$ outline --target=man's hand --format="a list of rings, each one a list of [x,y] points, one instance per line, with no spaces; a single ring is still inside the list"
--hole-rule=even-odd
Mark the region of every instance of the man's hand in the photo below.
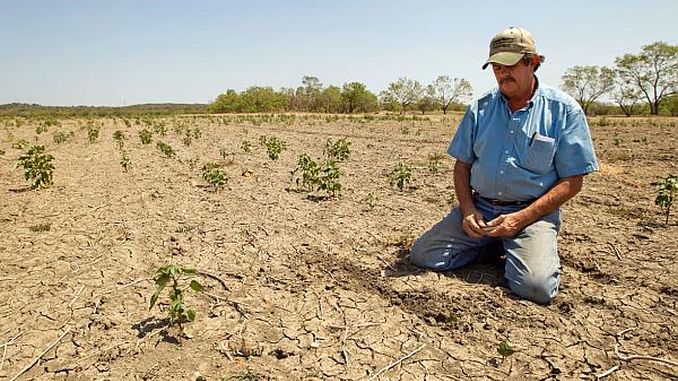
[[[508,238],[517,235],[526,225],[523,220],[519,217],[518,212],[501,215],[488,222],[483,230],[484,234],[491,237],[504,237]]]
[[[469,212],[464,214],[462,223],[462,227],[464,231],[469,237],[474,238],[481,238],[486,235],[484,230],[487,226],[483,219],[483,214],[474,208]]]

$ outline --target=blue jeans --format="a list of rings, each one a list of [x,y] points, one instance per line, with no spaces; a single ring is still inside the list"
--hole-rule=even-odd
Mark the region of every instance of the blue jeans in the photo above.
[[[513,238],[499,238],[485,237],[477,239],[467,236],[462,227],[462,216],[459,208],[455,208],[442,220],[421,236],[413,245],[410,257],[411,262],[420,267],[443,271],[459,268],[478,260],[483,256],[483,247],[493,242],[500,241],[506,255],[505,276],[512,291],[523,298],[542,304],[549,303],[557,294],[560,281],[560,267],[556,239],[560,226],[559,210],[554,212],[531,224]],[[483,215],[486,222],[500,215],[521,210],[521,206],[494,206],[484,200],[475,198],[475,206]]]

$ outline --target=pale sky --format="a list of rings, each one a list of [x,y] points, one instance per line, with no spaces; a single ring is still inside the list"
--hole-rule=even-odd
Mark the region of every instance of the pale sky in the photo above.
[[[658,41],[678,44],[678,0],[616,1],[438,1],[362,0],[251,1],[35,0],[0,0],[0,104],[16,102],[50,105],[123,105],[166,102],[183,103],[208,103],[230,87],[239,91],[251,86],[298,87],[304,75],[316,75],[325,86],[354,81],[364,82],[372,92],[378,93],[400,77],[412,78],[426,84],[439,75],[467,78],[478,96],[495,86],[491,70],[481,71],[491,37],[508,26],[521,26],[530,31],[536,39],[538,51],[548,59],[538,72],[542,82],[559,87],[564,70],[575,65],[612,65],[616,57],[629,53],[638,53],[643,45]]]

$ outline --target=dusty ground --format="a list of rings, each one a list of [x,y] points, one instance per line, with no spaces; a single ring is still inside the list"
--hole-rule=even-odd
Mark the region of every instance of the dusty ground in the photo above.
[[[95,120],[103,125],[98,141],[88,144],[84,120],[65,120],[38,136],[34,119],[17,128],[10,118],[0,128],[0,233],[0,378],[10,379],[37,360],[19,379],[142,379],[273,380],[469,380],[574,380],[603,378],[607,380],[678,379],[678,264],[678,216],[666,227],[654,201],[653,180],[678,172],[678,119],[593,119],[592,130],[602,172],[587,177],[584,190],[564,208],[564,221],[559,246],[563,267],[562,291],[552,305],[540,306],[514,298],[503,286],[502,263],[482,263],[463,270],[439,274],[416,269],[406,263],[408,243],[451,210],[451,160],[444,159],[439,174],[429,171],[429,155],[444,152],[459,117],[426,121],[325,121],[325,117],[264,122],[217,118],[166,118],[167,134],[143,146],[137,135],[143,124],[126,127],[120,119]],[[153,271],[168,262],[196,268],[207,292],[187,295],[186,303],[196,307],[196,321],[184,325],[191,338],[178,341],[178,330],[165,327],[165,314],[157,307],[149,311]],[[319,158],[326,138],[346,137],[351,143],[351,156],[342,165],[342,197],[335,200],[311,200],[290,181],[290,173],[302,151]],[[11,146],[20,139],[45,145],[55,159],[54,186],[36,191],[23,191],[27,184],[14,164],[22,151]],[[207,160],[219,160],[222,146],[236,155],[225,169],[231,179],[225,189],[213,193],[198,173]],[[400,160],[414,166],[413,181],[403,193],[390,186],[386,175]],[[278,136],[289,144],[278,161],[271,161],[258,141],[259,135]],[[123,173],[113,131],[123,130],[132,166]],[[202,137],[185,146],[174,129],[177,125],[201,129]],[[160,138],[175,148],[179,159],[166,159],[154,144]],[[55,131],[74,132],[63,144],[52,142]],[[504,341],[516,352],[504,359],[497,350]],[[253,143],[251,154],[240,149],[242,139]],[[38,224],[49,224],[49,231],[32,231]]]

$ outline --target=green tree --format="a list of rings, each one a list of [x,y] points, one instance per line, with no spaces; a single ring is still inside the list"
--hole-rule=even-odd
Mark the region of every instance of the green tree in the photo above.
[[[208,106],[209,112],[214,113],[232,113],[239,112],[241,102],[240,97],[234,89],[228,89],[226,93],[219,95],[215,101]]]
[[[253,86],[240,94],[241,102],[240,112],[256,113],[257,112],[264,112],[285,111],[288,103],[288,99],[284,94],[276,92],[272,87],[261,87]]]
[[[342,91],[339,87],[332,85],[322,90],[318,97],[319,101],[318,101],[320,108],[323,112],[330,113],[338,113],[342,111]]]
[[[421,111],[422,115],[427,111],[431,111],[435,109],[437,105],[434,94],[434,90],[432,85],[428,85],[422,93],[422,94],[417,101],[415,105],[417,110]]]
[[[416,103],[423,95],[424,89],[419,81],[403,77],[400,77],[397,81],[389,83],[389,85],[385,93],[386,99],[396,101],[400,106],[401,113],[406,110],[408,106]]]
[[[615,71],[609,68],[592,65],[593,66],[576,66],[567,69],[565,73],[562,77],[563,83],[562,89],[574,97],[581,106],[587,116],[588,115],[590,106],[600,97],[614,88],[615,82]]]
[[[452,79],[448,76],[438,76],[431,85],[433,89],[433,96],[445,115],[453,103],[461,103],[467,101],[472,95],[473,89],[470,83],[465,79],[456,77]]]
[[[642,95],[640,91],[635,87],[630,85],[626,82],[622,80],[618,81],[615,89],[612,94],[612,98],[617,104],[625,115],[628,117],[634,114],[636,104],[642,99]]]
[[[651,115],[658,115],[662,101],[678,91],[678,45],[672,45],[659,41],[642,47],[642,51],[638,55],[626,54],[616,59],[617,70],[621,78],[639,90],[648,103]]]
[[[365,85],[359,82],[351,82],[343,84],[342,95],[342,100],[344,111],[350,114],[354,112],[370,112],[375,110],[377,106],[377,97],[367,89]]]
[[[317,77],[313,76],[304,76],[302,79],[302,83],[303,87],[300,88],[302,93],[302,110],[305,111],[316,112],[321,110],[320,97],[322,89],[322,84]]]

